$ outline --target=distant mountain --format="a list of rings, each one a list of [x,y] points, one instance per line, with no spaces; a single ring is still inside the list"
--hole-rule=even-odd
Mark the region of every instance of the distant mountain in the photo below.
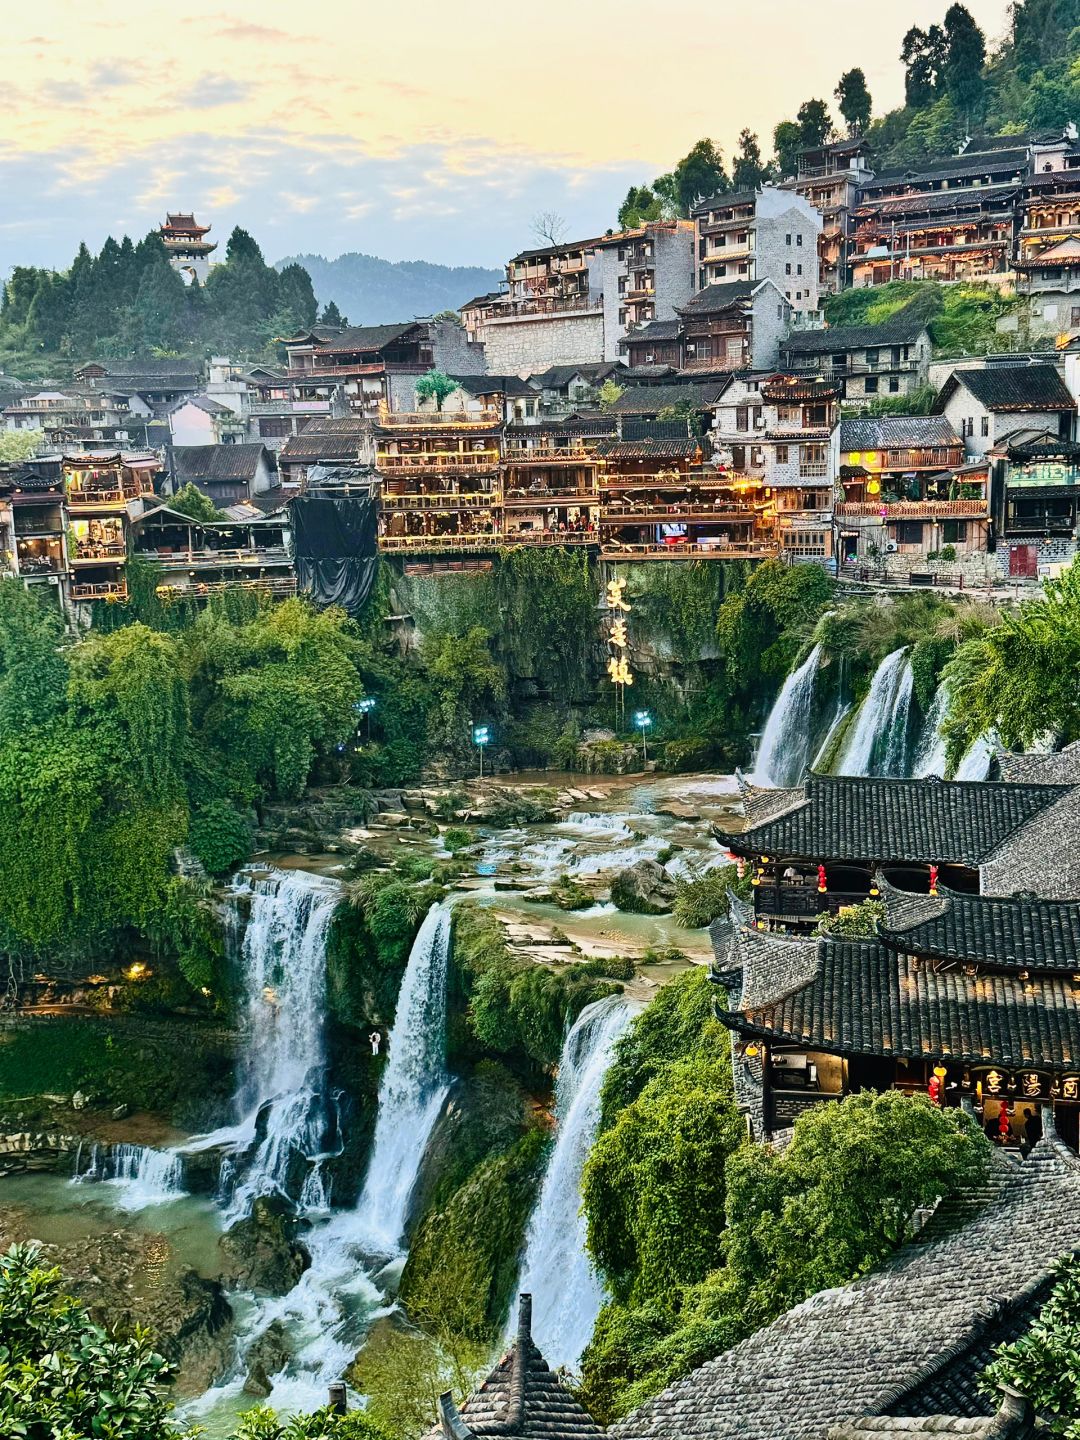
[[[450,267],[422,261],[393,262],[353,251],[330,261],[319,255],[290,256],[277,262],[278,270],[295,261],[309,272],[320,307],[332,300],[351,324],[386,324],[457,308],[476,295],[496,290],[505,273],[478,267]]]

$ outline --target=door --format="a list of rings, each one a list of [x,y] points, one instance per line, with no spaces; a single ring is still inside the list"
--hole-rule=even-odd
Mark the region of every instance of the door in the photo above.
[[[1038,573],[1037,556],[1037,547],[1033,545],[1018,545],[1010,547],[1009,560],[1009,572],[1010,578],[1020,579],[1037,578]]]

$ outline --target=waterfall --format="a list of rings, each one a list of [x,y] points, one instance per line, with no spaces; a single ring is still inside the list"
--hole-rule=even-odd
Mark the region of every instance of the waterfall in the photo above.
[[[836,772],[849,776],[903,775],[912,690],[912,678],[906,647],[901,647],[885,657],[874,674],[869,690],[860,707]]]
[[[796,784],[801,780],[810,757],[811,737],[810,721],[814,687],[822,649],[820,642],[811,651],[801,666],[788,675],[769,714],[759,746],[751,781],[761,786],[787,786]]]
[[[946,742],[940,728],[948,710],[948,694],[945,685],[939,685],[925,720],[914,763],[913,774],[916,779],[930,776],[944,777],[946,765]]]
[[[960,781],[983,781],[987,779],[994,753],[996,735],[992,732],[988,735],[979,736],[972,744],[962,758],[957,768],[954,779]]]
[[[561,1055],[556,1090],[557,1135],[529,1228],[519,1290],[533,1295],[533,1336],[551,1366],[576,1366],[586,1346],[605,1295],[585,1248],[585,1221],[580,1212],[582,1171],[599,1124],[601,1085],[617,1044],[636,1010],[623,996],[612,996],[585,1007],[567,1035]]]
[[[85,1169],[82,1165],[82,1146],[81,1142],[76,1155],[72,1184],[95,1182],[116,1187],[113,1201],[120,1210],[134,1211],[174,1200],[186,1193],[183,1187],[183,1163],[178,1153],[130,1143],[105,1146],[93,1143]]]
[[[237,898],[250,897],[250,912],[241,943],[239,961],[246,1011],[244,1064],[234,1106],[239,1123],[185,1143],[180,1152],[222,1147],[232,1152],[232,1191],[226,1214],[227,1224],[245,1215],[256,1196],[276,1192],[287,1194],[298,1157],[318,1165],[328,1127],[324,1033],[326,939],[341,893],[332,881],[299,870],[273,871],[240,881]]]
[[[399,1255],[409,1204],[430,1135],[449,1090],[445,1064],[445,999],[451,923],[450,909],[439,903],[431,908],[414,941],[400,989],[393,1028],[388,1039],[388,1058],[379,1089],[376,1129],[365,1183],[357,1206],[355,1232],[358,1241],[376,1255]]]

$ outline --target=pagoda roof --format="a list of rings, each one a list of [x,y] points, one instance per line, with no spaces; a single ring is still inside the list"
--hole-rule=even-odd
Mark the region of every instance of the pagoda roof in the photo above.
[[[977,866],[1030,821],[1073,791],[1070,786],[944,781],[933,778],[914,780],[810,775],[798,788],[769,792],[773,812],[741,832],[725,834],[725,840],[735,853],[784,855],[867,863],[882,861]],[[747,811],[752,823],[760,805],[755,796]]]
[[[881,941],[888,947],[914,955],[1001,968],[1080,973],[1080,899],[1045,899],[1030,893],[1003,896],[963,894],[940,885],[936,896],[899,891],[880,876],[877,880],[886,909],[886,921],[880,928]]]
[[[195,220],[193,213],[187,212],[168,212],[161,228],[164,231],[174,231],[192,236],[197,238],[210,232],[211,226],[200,226]]]

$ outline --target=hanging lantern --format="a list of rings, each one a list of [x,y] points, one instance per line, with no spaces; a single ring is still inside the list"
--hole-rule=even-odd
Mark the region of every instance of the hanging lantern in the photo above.
[[[740,880],[744,878],[746,871],[746,859],[740,856],[735,858],[735,864],[737,876]]]
[[[824,864],[819,864],[817,868],[818,883],[817,888],[819,893],[826,893],[827,889],[826,870]]]
[[[938,866],[931,864],[929,867],[929,894],[935,897],[938,893],[937,887],[938,877]]]
[[[870,897],[875,898],[879,897],[880,891],[875,879],[871,883],[869,891]]]

